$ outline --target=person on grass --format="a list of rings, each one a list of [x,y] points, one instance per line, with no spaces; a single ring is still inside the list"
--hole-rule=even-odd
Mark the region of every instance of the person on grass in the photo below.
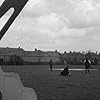
[[[52,72],[52,68],[54,63],[53,63],[52,59],[50,59],[49,64],[51,72]]]
[[[67,64],[66,60],[64,60],[64,64],[65,66],[64,70],[60,73],[60,75],[65,76],[71,76],[70,72],[69,71],[69,66],[70,68],[69,64]]]
[[[90,74],[90,68],[92,68],[91,65],[91,61],[87,58],[86,57],[84,61],[85,67],[85,72],[86,74]]]

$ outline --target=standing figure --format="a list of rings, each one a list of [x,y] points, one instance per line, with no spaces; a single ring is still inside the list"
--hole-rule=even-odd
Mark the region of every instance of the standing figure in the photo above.
[[[91,67],[91,63],[89,59],[87,58],[86,57],[84,61],[85,67],[85,73],[88,74],[86,73],[90,74],[90,70],[89,70]]]
[[[54,63],[53,63],[52,59],[50,59],[49,64],[51,72],[52,72],[52,68]]]

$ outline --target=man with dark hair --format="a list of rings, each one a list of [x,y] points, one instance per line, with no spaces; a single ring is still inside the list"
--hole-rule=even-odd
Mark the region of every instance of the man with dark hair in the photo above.
[[[90,74],[90,70],[89,70],[91,67],[91,63],[89,59],[87,58],[86,57],[84,61],[85,67],[85,71],[87,75],[87,73]]]

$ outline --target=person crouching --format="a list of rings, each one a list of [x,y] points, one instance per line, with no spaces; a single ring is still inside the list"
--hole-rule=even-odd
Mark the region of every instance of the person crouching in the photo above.
[[[70,72],[69,71],[69,67],[70,67],[65,61],[64,65],[65,63],[65,68],[64,69],[60,74],[60,75],[65,76],[71,76]]]

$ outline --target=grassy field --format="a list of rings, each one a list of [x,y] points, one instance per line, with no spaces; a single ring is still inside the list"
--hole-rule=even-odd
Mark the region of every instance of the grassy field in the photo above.
[[[39,100],[100,100],[100,66],[93,66],[93,68],[99,69],[96,71],[92,71],[91,70],[90,75],[86,75],[84,71],[71,71],[69,72],[73,75],[69,77],[65,76],[64,77],[59,75],[61,71],[56,71],[50,72],[50,70],[48,70],[49,66],[47,65],[34,65],[30,66],[26,65],[28,66],[2,66],[2,68],[4,71],[11,72],[17,72],[20,76],[24,86],[34,88],[35,91],[37,95],[38,99]],[[69,68],[84,68],[84,66],[74,65],[76,66],[72,66]],[[56,65],[53,67],[57,68],[61,68],[65,66],[61,65]]]

